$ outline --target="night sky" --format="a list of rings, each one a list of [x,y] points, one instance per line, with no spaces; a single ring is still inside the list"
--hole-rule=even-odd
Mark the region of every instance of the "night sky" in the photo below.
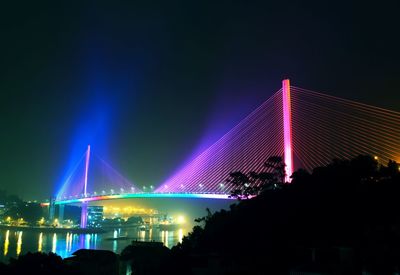
[[[272,4],[248,1],[163,1],[157,5],[148,1],[126,1],[122,3],[95,1],[65,1],[65,6],[56,1],[43,4],[33,1],[20,2],[8,1],[0,9],[1,34],[0,113],[1,138],[0,149],[0,188],[28,199],[45,199],[54,194],[68,168],[84,151],[87,144],[91,143],[93,152],[105,159],[129,179],[140,185],[159,184],[196,152],[209,145],[280,88],[282,78],[289,77],[293,85],[400,111],[400,95],[397,83],[400,73],[400,55],[398,6],[380,1],[371,5],[364,3],[328,4],[324,1]]]

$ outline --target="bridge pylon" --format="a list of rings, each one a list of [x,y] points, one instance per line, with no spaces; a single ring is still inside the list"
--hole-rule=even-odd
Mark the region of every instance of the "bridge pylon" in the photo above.
[[[84,188],[84,192],[83,194],[86,199],[87,196],[87,192],[88,174],[89,170],[90,154],[90,145],[88,145],[87,152],[86,151],[85,169]],[[88,202],[84,201],[82,202],[81,211],[81,220],[80,227],[82,228],[86,228],[87,224],[87,212]]]
[[[284,150],[285,176],[285,182],[289,182],[291,181],[290,177],[293,172],[293,161],[292,138],[292,128],[291,105],[290,81],[290,80],[285,78],[282,82],[282,93],[283,119],[284,141]]]

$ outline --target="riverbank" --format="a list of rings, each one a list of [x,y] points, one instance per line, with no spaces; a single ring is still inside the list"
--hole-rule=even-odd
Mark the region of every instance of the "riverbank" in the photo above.
[[[63,258],[70,257],[74,251],[81,249],[89,249],[108,250],[118,254],[126,247],[131,244],[133,240],[144,241],[152,241],[161,242],[170,249],[179,242],[181,242],[183,237],[187,234],[187,230],[167,231],[162,231],[155,229],[148,231],[141,231],[137,228],[120,228],[109,231],[103,234],[77,234],[69,231],[61,233],[61,231],[44,231],[43,228],[30,230],[30,228],[0,227],[0,262],[8,262],[10,258],[15,258],[28,252],[51,252],[55,253]]]
[[[105,233],[109,231],[101,228],[69,228],[55,227],[33,226],[27,226],[7,225],[0,225],[0,229],[11,230],[19,230],[36,232],[53,233],[65,233],[86,234],[100,234]]]

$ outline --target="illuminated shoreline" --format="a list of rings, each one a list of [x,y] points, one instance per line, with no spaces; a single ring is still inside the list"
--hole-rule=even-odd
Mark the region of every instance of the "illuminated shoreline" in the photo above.
[[[71,228],[53,227],[49,227],[29,226],[7,225],[0,225],[0,229],[10,230],[21,231],[32,231],[48,233],[71,233],[82,234],[86,234],[99,233],[97,234],[105,233],[110,230],[105,230],[101,228]]]

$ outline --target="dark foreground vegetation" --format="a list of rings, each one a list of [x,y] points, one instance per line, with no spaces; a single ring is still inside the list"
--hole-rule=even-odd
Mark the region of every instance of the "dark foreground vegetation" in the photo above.
[[[113,274],[124,273],[127,266],[131,267],[134,274],[327,274],[399,274],[400,262],[400,175],[398,163],[390,162],[386,165],[381,165],[371,156],[360,156],[348,161],[335,160],[329,166],[316,168],[311,174],[301,170],[294,173],[291,184],[283,184],[282,165],[278,158],[272,159],[277,165],[270,164],[268,172],[263,175],[232,173],[229,181],[235,181],[237,188],[233,195],[242,199],[239,203],[232,205],[230,210],[222,210],[215,213],[208,212],[206,217],[198,219],[199,225],[179,244],[170,250],[157,244],[143,244],[133,243],[122,252],[115,267]],[[8,265],[0,267],[1,275],[16,269],[17,265],[29,265],[34,266],[37,262],[22,261],[21,257]],[[53,260],[65,269],[74,267],[67,261]],[[257,188],[249,189],[249,183],[257,182]],[[248,200],[255,193],[260,195]],[[84,274],[93,274],[87,269]],[[48,255],[49,260],[55,255]]]
[[[181,258],[178,262],[187,263],[186,269],[191,269],[193,254],[210,262],[213,258],[223,274],[303,274],[307,272],[316,272],[311,274],[373,274],[398,274],[400,265],[400,175],[398,163],[390,161],[387,166],[380,165],[372,156],[360,156],[349,161],[336,160],[326,167],[315,168],[311,175],[302,169],[294,173],[291,184],[281,184],[274,188],[275,183],[270,184],[259,196],[232,206],[230,211],[221,210],[204,218],[205,226],[194,228],[192,233],[179,245],[173,248],[174,255]],[[279,181],[279,177],[271,178],[275,181]],[[280,171],[276,171],[275,175],[281,175]],[[283,166],[277,165],[278,170]]]

